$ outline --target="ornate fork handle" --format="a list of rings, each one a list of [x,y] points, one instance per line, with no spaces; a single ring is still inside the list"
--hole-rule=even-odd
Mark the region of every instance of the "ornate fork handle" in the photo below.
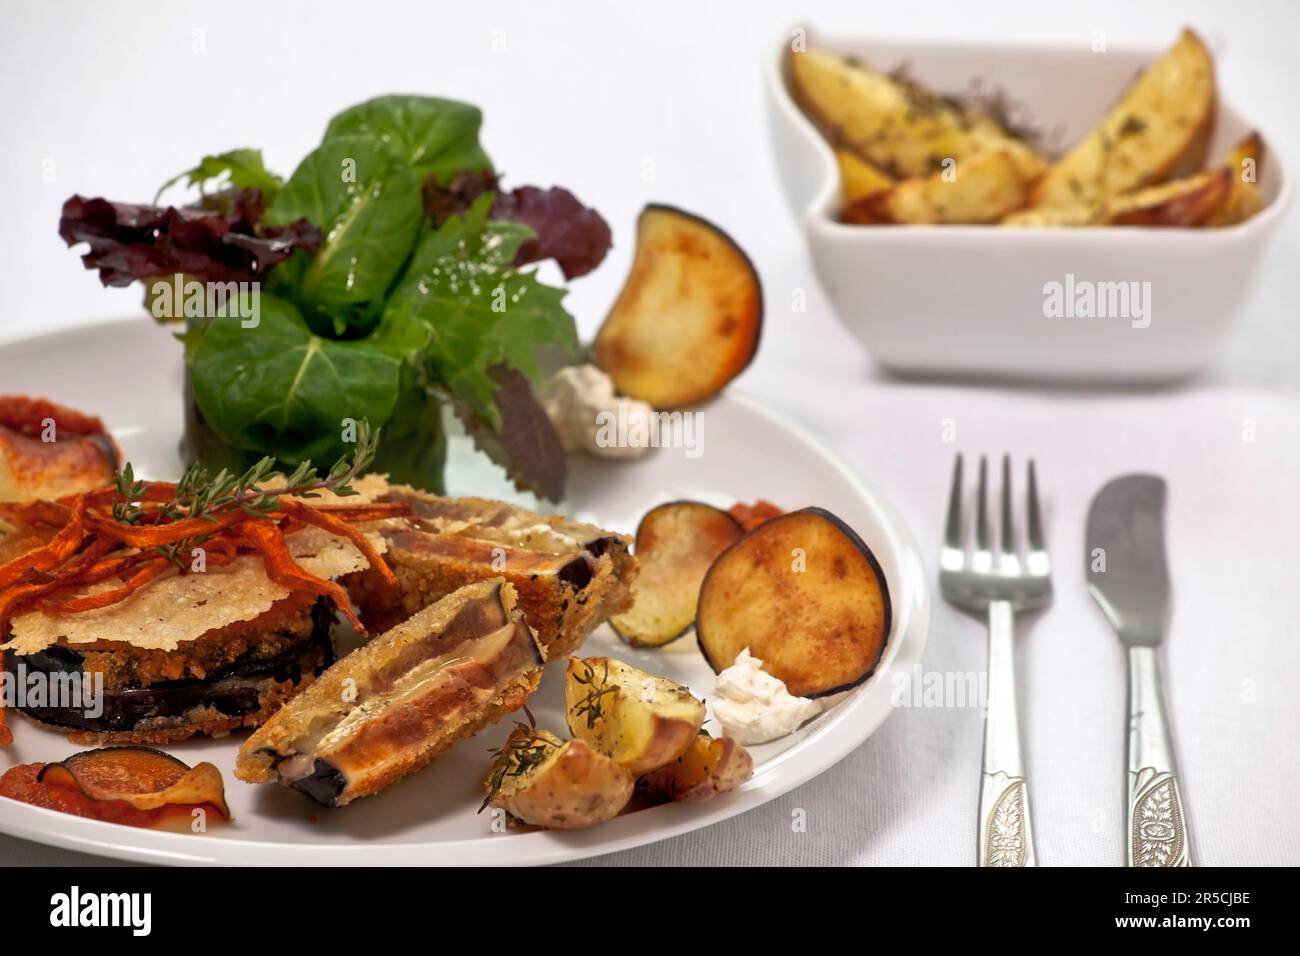
[[[978,857],[980,866],[1036,866],[1028,790],[1023,767],[1017,714],[1013,649],[1014,625],[1012,606],[1008,601],[992,601],[989,606],[988,692],[979,811]]]
[[[1175,867],[1192,865],[1186,824],[1167,720],[1164,712],[1157,648],[1139,646],[1129,648],[1129,688],[1128,779],[1126,861],[1129,867]]]

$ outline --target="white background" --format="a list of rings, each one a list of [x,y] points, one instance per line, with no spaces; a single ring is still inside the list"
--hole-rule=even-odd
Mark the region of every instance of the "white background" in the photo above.
[[[1295,104],[1300,91],[1300,3],[1292,2],[882,3],[362,3],[5,3],[0,14],[0,96],[5,118],[0,163],[1,339],[135,313],[137,290],[104,290],[56,236],[59,206],[72,192],[146,202],[160,183],[211,151],[261,146],[271,167],[285,174],[315,145],[331,113],[377,93],[420,92],[471,100],[485,111],[484,144],[510,183],[564,184],[605,214],[617,245],[598,273],[576,282],[568,302],[586,336],[593,334],[626,273],[634,216],[647,200],[665,201],[699,212],[725,226],[749,251],[764,279],[768,311],[761,354],[738,386],[807,424],[895,502],[924,546],[937,545],[953,445],[942,441],[942,422],[952,418],[961,450],[1035,456],[1051,503],[1049,531],[1058,573],[1056,606],[1023,629],[1019,647],[1024,732],[1041,864],[1114,864],[1122,858],[1123,656],[1082,589],[1082,521],[1089,497],[1108,477],[1148,469],[1169,478],[1171,568],[1177,593],[1166,670],[1195,853],[1204,864],[1300,864],[1300,646],[1295,629],[1296,476],[1300,460],[1300,340],[1296,302],[1300,234],[1293,209],[1254,299],[1215,370],[1179,389],[1134,393],[923,385],[883,378],[826,308],[778,189],[759,84],[762,53],[793,23],[857,35],[1087,44],[1097,28],[1116,46],[1164,46],[1185,22],[1199,29],[1217,53],[1220,91],[1263,130],[1275,156],[1293,164],[1300,153]],[[973,861],[981,724],[977,708],[904,709],[836,769],[765,807],[700,833],[603,859],[618,864],[967,864]],[[983,666],[983,627],[938,605],[925,668],[969,673]],[[0,864],[92,862],[92,858],[0,837]],[[789,309],[796,289],[808,290],[807,313]],[[807,832],[791,831],[796,809],[806,812]]]

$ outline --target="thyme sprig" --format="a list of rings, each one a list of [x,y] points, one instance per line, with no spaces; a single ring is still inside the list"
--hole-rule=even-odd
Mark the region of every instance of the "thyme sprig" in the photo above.
[[[491,799],[499,792],[507,777],[524,777],[543,763],[556,747],[554,739],[544,732],[537,730],[534,716],[525,705],[524,710],[529,722],[516,721],[514,730],[500,748],[490,749],[494,762],[493,772],[488,782],[488,791],[478,811],[480,813],[489,806]]]
[[[586,717],[587,729],[592,729],[603,716],[603,697],[617,693],[619,687],[609,682],[609,663],[607,658],[604,663],[604,672],[598,683],[594,669],[589,662],[582,661],[582,673],[574,673],[573,678],[577,683],[585,685],[588,689],[585,695],[574,704],[572,712],[575,717]]]
[[[136,479],[132,463],[128,462],[113,475],[118,496],[111,507],[114,520],[127,525],[156,524],[191,518],[204,519],[215,524],[220,516],[239,509],[254,517],[266,517],[278,509],[282,495],[313,499],[325,490],[341,497],[358,494],[351,483],[374,462],[381,429],[371,430],[367,420],[357,423],[357,439],[351,454],[342,456],[322,478],[310,460],[303,461],[287,476],[276,468],[277,460],[271,456],[263,457],[240,476],[224,468],[213,475],[197,462],[186,469],[169,500],[146,507],[145,499],[152,483]],[[204,534],[155,549],[182,568],[182,556],[209,538]],[[283,479],[283,486],[269,489],[264,486],[274,479]]]

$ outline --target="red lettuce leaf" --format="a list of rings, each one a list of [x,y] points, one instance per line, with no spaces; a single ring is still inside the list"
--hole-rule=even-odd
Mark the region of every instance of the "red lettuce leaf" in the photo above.
[[[554,258],[568,280],[591,272],[601,263],[611,245],[612,234],[607,222],[595,210],[585,206],[568,190],[558,187],[548,189],[526,186],[507,191],[499,190],[497,177],[489,171],[459,172],[444,186],[429,177],[424,184],[425,212],[436,227],[451,215],[463,215],[473,200],[485,192],[496,191],[497,196],[490,214],[492,219],[518,222],[532,229],[537,235],[520,247],[515,259],[515,266]]]
[[[305,219],[277,228],[260,228],[263,206],[260,192],[254,189],[229,191],[206,198],[203,206],[176,207],[114,203],[102,198],[71,197],[64,203],[58,232],[69,246],[85,241],[91,249],[81,258],[86,268],[98,270],[104,286],[127,286],[134,280],[181,272],[206,281],[249,281],[261,279],[272,268],[301,248],[313,253],[320,245],[321,231]]]
[[[497,387],[495,400],[501,416],[501,430],[497,431],[464,403],[456,401],[453,406],[478,449],[506,470],[507,475],[517,488],[554,501],[562,501],[567,475],[567,461],[561,438],[534,394],[528,381],[522,373],[505,365],[497,365],[490,371]]]

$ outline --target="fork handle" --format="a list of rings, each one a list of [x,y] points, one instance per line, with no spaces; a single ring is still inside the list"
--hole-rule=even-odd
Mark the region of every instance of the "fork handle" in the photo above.
[[[1164,711],[1158,652],[1156,647],[1129,647],[1128,715],[1129,721],[1127,752],[1128,764],[1126,862],[1129,867],[1179,867],[1192,865],[1185,818],[1167,718]]]
[[[1028,790],[1023,767],[1017,712],[1014,658],[1014,616],[1009,601],[994,601],[989,604],[987,704],[979,810],[978,865],[1019,867],[1036,866]]]

